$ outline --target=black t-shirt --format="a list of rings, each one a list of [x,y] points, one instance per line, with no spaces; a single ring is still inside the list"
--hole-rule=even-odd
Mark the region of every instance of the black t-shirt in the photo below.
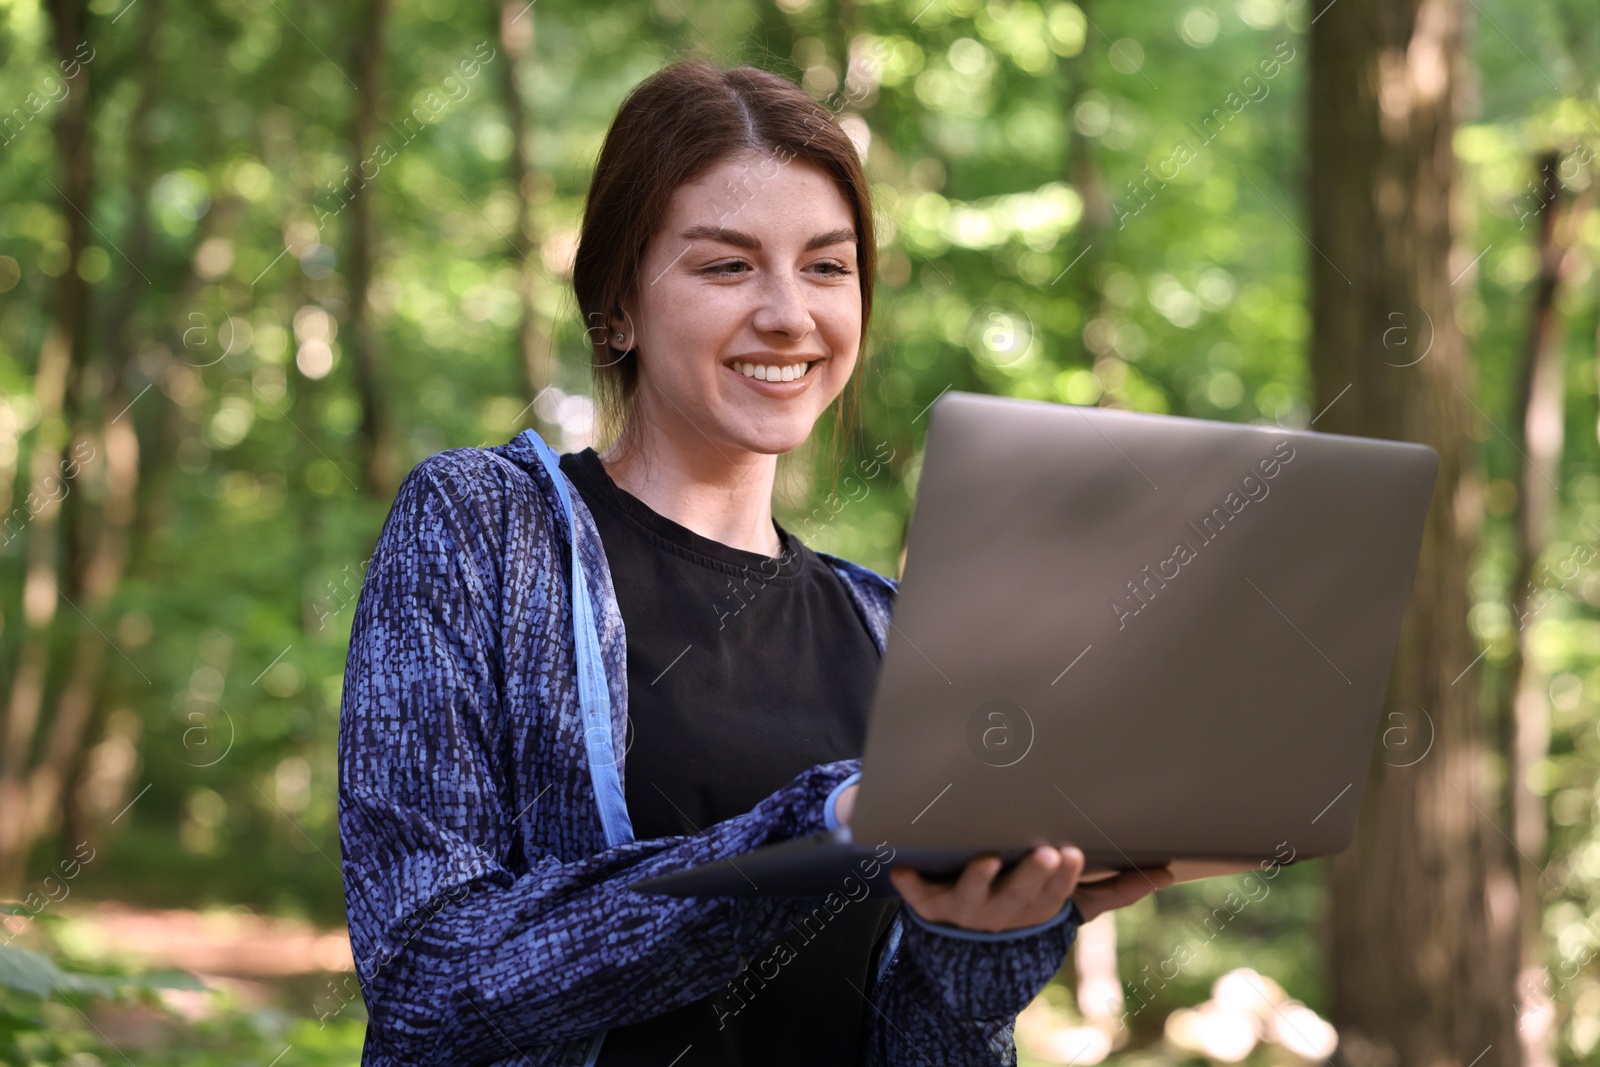
[[[562,456],[561,464],[594,516],[609,564],[627,637],[629,725],[624,771],[627,807],[637,839],[694,833],[745,811],[814,764],[861,756],[880,655],[844,584],[825,562],[774,520],[784,551],[778,558],[737,549],[690,531],[616,486],[592,448]],[[807,926],[748,961],[752,974],[709,997],[658,1018],[609,1032],[598,1062],[605,1067],[643,1064],[684,1066],[852,1064],[864,1043],[870,1007],[863,998],[874,947],[894,916],[895,902],[870,897],[848,903],[820,929]]]

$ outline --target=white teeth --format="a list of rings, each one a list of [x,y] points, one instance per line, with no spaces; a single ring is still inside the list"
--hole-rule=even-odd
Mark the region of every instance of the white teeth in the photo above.
[[[745,376],[767,381],[792,381],[805,375],[809,366],[806,362],[781,367],[764,364],[738,363],[733,367]]]

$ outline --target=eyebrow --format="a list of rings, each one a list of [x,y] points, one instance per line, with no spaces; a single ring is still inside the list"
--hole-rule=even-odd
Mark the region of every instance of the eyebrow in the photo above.
[[[718,226],[696,225],[682,232],[680,236],[683,240],[707,239],[751,250],[759,250],[761,246],[759,240],[748,233]],[[853,229],[836,229],[813,236],[804,247],[803,251],[811,251],[841,243],[855,243],[858,239]]]

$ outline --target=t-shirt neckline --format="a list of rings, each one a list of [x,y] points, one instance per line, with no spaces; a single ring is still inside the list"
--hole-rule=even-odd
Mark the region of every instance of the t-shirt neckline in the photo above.
[[[734,547],[698,533],[657,512],[643,501],[617,485],[591,445],[577,453],[569,453],[582,480],[601,504],[679,555],[705,565],[738,574],[758,571],[768,580],[798,577],[811,551],[774,518],[773,525],[784,547],[782,556],[771,556]]]

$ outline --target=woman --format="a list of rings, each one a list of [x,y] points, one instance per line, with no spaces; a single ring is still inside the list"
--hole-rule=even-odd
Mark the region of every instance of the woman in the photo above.
[[[423,461],[402,484],[368,571],[354,623],[342,705],[340,815],[352,943],[370,1019],[363,1064],[1011,1063],[1013,1018],[1059,969],[1079,923],[1167,883],[1165,871],[1080,887],[1081,851],[1040,847],[1000,879],[996,857],[975,859],[952,886],[893,871],[904,904],[842,891],[825,899],[679,899],[630,890],[638,880],[848,823],[871,693],[897,583],[853,563],[806,548],[771,516],[776,457],[799,446],[851,381],[871,307],[874,243],[868,188],[855,149],[828,113],[797,87],[769,73],[689,62],[668,67],[638,87],[618,112],[596,166],[574,267],[574,288],[593,342],[596,391],[620,437],[612,448],[559,456],[531,431],[498,448],[449,450]]]

